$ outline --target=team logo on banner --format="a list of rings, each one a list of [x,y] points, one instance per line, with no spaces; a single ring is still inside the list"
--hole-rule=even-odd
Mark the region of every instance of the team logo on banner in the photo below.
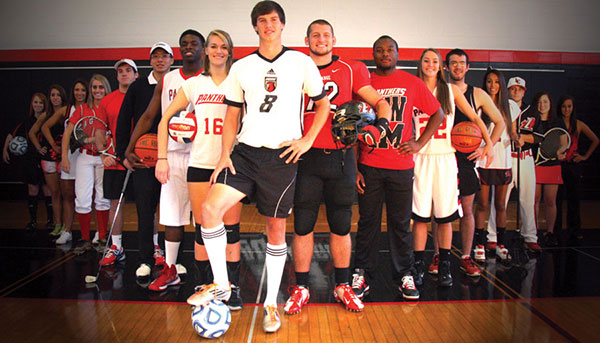
[[[265,90],[269,92],[273,92],[276,89],[277,85],[277,77],[274,72],[273,69],[272,69],[267,72],[267,76],[265,76],[264,83]]]

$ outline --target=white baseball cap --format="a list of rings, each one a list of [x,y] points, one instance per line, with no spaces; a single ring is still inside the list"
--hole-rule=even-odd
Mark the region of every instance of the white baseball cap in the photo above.
[[[164,50],[172,56],[173,56],[173,52],[172,49],[169,44],[168,44],[164,42],[157,42],[151,47],[150,54],[151,56],[154,51],[155,50],[159,48]]]
[[[138,72],[137,66],[133,60],[125,58],[126,59],[121,59],[114,64],[114,69],[117,70],[119,66],[123,64],[127,64],[133,68],[136,73]]]
[[[509,79],[507,86],[507,88],[509,88],[513,86],[520,86],[524,88],[526,91],[526,83],[524,79],[520,77],[513,77]]]

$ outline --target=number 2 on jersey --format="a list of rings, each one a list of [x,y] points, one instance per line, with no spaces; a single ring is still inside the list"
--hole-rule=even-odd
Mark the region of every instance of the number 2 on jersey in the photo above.
[[[447,125],[446,121],[446,117],[445,116],[442,122],[432,137],[434,139],[443,139],[447,138],[446,129]],[[423,124],[420,128],[420,134],[422,135],[424,131],[429,120],[429,117],[420,117],[419,120],[419,124]]]
[[[333,81],[329,81],[324,84],[324,89],[327,94],[328,98],[330,102],[330,107],[332,111],[338,110],[337,109],[337,105],[333,104],[333,100],[337,97],[339,93],[339,89],[338,85],[334,82]],[[313,100],[309,98],[309,100],[306,107],[306,112],[314,112],[314,107],[315,105]]]

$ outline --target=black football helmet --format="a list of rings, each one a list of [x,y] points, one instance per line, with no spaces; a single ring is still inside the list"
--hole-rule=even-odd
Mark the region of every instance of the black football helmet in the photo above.
[[[332,126],[331,130],[334,141],[339,144],[344,148],[350,147],[357,142],[359,130],[360,129],[367,125],[372,125],[376,119],[375,115],[367,104],[356,101],[349,101],[339,106],[332,119]]]

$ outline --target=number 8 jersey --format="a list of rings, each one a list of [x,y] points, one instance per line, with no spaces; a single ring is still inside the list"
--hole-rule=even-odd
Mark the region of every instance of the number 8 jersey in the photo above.
[[[303,106],[303,92],[315,101],[324,97],[323,84],[317,67],[309,57],[300,52],[284,47],[280,54],[270,61],[257,51],[239,60],[233,64],[226,82],[226,104],[242,108],[245,104],[245,113],[242,119],[241,129],[237,137],[239,142],[254,147],[264,147],[272,149],[278,149],[280,144],[285,141],[302,138],[303,132]]]

